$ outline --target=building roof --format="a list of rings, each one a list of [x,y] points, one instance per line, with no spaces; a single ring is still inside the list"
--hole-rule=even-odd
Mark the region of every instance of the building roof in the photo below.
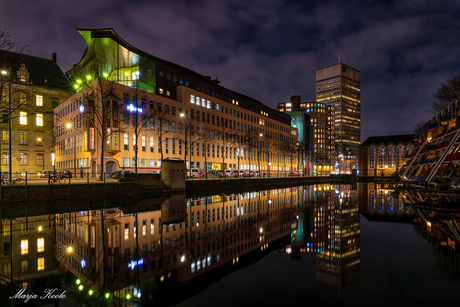
[[[375,145],[383,143],[383,144],[387,144],[391,143],[395,144],[400,143],[408,143],[413,141],[413,134],[406,134],[404,135],[396,135],[380,136],[376,136],[370,137],[363,142],[360,146],[367,146],[373,144]]]
[[[110,72],[116,67],[128,67],[131,65],[139,65],[140,61],[140,57],[156,62],[166,64],[190,75],[213,87],[223,89],[244,99],[253,106],[256,106],[262,110],[266,111],[270,111],[272,119],[289,124],[290,120],[289,116],[275,109],[268,106],[256,99],[224,87],[220,85],[218,80],[201,74],[183,66],[157,57],[139,49],[133,46],[124,40],[111,28],[105,28],[103,29],[77,29],[87,43],[87,48],[79,62],[75,64],[73,68],[66,72],[68,75],[75,76],[80,72],[87,70],[87,68],[94,64],[94,59],[99,57],[105,59],[105,69]],[[96,43],[96,39],[100,39],[102,43]]]
[[[41,86],[49,88],[54,88],[64,90],[70,90],[68,79],[56,62],[56,56],[55,52],[50,59],[43,58],[22,53],[18,53],[4,50],[0,50],[0,65],[2,69],[6,69],[11,68],[11,73],[13,82],[18,82],[18,70],[20,70],[22,64],[25,64],[25,68],[29,74],[29,82],[25,84],[31,84],[35,86]]]

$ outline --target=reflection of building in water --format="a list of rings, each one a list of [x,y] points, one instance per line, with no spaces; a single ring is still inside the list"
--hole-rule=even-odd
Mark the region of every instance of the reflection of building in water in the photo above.
[[[237,264],[242,256],[257,250],[267,250],[269,244],[289,235],[295,221],[298,199],[296,188],[281,189],[239,194],[203,197],[186,200],[182,197],[183,210],[186,210],[187,216],[184,220],[166,224],[165,210],[160,210],[159,206],[151,206],[150,211],[129,213],[121,210],[105,210],[74,212],[66,215],[57,226],[57,239],[64,246],[72,244],[75,251],[70,258],[61,250],[58,258],[77,276],[82,279],[83,284],[98,293],[117,291],[114,293],[120,297],[139,295],[141,289],[148,289],[149,299],[155,299],[154,290],[171,281],[185,282],[224,264]],[[175,204],[182,202],[176,199]]]
[[[319,282],[330,284],[337,287],[342,287],[359,279],[360,273],[360,215],[358,211],[357,195],[357,191],[351,191],[349,186],[340,186],[335,193],[330,193],[328,197],[323,201],[318,202],[319,212],[317,216],[317,229],[319,241],[319,247],[316,262],[316,277]]]
[[[49,216],[37,216],[33,217],[24,217],[1,220],[1,243],[0,247],[1,251],[1,281],[2,287],[10,283],[11,278],[13,282],[14,294],[21,289],[26,289],[25,294],[33,292],[43,292],[44,288],[49,287],[49,282],[58,271],[58,267],[54,259],[55,255],[55,242],[54,219]]]
[[[394,190],[384,189],[380,188],[378,183],[360,183],[358,188],[359,190],[359,209],[360,213],[364,214],[366,218],[380,218],[384,217],[388,219],[394,219],[399,220],[408,218],[409,222],[413,214],[412,210],[408,204],[404,202],[403,194],[399,193],[395,193]]]
[[[360,259],[360,218],[357,201],[357,191],[351,190],[351,186],[318,185],[305,187],[303,196],[306,200],[298,215],[298,228],[291,233],[291,244],[286,247],[284,251],[290,254],[292,258],[299,260],[301,253],[308,253],[317,254],[316,267],[316,275],[318,281],[340,287],[359,279]]]
[[[426,239],[435,250],[441,257],[439,263],[442,264],[444,272],[452,271],[458,274],[460,270],[459,266],[460,262],[460,254],[459,250],[460,242],[460,215],[456,214],[444,214],[437,215],[435,211],[427,211],[419,209],[414,209],[415,216],[414,221],[416,230],[422,237]],[[446,263],[449,268],[449,270],[446,269]]]

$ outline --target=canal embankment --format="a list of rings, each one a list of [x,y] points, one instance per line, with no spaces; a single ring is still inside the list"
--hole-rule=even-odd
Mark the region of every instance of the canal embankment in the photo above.
[[[90,199],[121,197],[126,200],[132,198],[140,198],[161,197],[168,194],[180,192],[186,192],[187,196],[192,196],[238,192],[253,191],[257,190],[317,184],[351,184],[356,181],[349,175],[323,176],[307,176],[276,178],[231,178],[197,179],[187,180],[183,177],[172,180],[165,180],[156,174],[132,174],[116,181],[100,181],[70,180],[65,184],[50,184],[46,182],[30,184],[0,186],[0,195],[2,203],[52,201],[66,201],[67,203],[80,202]]]

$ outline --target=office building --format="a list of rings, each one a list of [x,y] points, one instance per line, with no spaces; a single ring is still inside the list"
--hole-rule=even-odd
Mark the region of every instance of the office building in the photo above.
[[[316,70],[316,102],[325,104],[329,106],[333,106],[335,114],[335,147],[337,159],[336,166],[336,171],[342,173],[349,173],[354,169],[358,169],[358,148],[360,144],[360,106],[361,102],[360,85],[360,73],[359,71],[344,64],[341,63]]]
[[[290,151],[297,141],[297,129],[291,126],[291,116],[273,109],[254,99],[221,86],[219,80],[202,75],[184,67],[158,58],[135,48],[123,40],[111,29],[96,30],[78,30],[92,51],[85,53],[80,61],[67,73],[74,78],[76,93],[56,109],[57,126],[58,168],[63,169],[78,169],[94,173],[100,170],[101,142],[105,144],[104,163],[108,172],[124,168],[137,168],[139,172],[149,172],[160,168],[161,160],[167,157],[183,158],[189,168],[199,168],[208,173],[223,169],[260,170],[261,175],[284,174],[297,165],[297,157]],[[110,113],[105,113],[106,121],[97,121],[91,117],[95,112],[89,110],[96,105],[110,105]],[[100,94],[110,88],[109,93]]]
[[[301,96],[291,96],[290,101],[278,104],[278,110],[291,115],[293,127],[299,128],[299,143],[305,145],[306,174],[313,175],[324,175],[332,173],[334,169],[334,163],[336,159],[335,155],[334,128],[334,123],[335,116],[333,107],[324,103],[310,102],[301,102]],[[302,120],[301,114],[305,114],[305,119]],[[302,135],[301,130],[305,130]],[[305,134],[305,138],[301,137]]]

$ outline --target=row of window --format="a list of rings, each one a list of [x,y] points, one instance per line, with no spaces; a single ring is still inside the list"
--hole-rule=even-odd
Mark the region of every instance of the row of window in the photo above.
[[[24,111],[20,111],[19,114],[19,125],[28,125],[28,113]],[[35,125],[40,127],[44,126],[44,115],[40,113],[36,113],[35,116]],[[8,123],[9,116],[9,112],[7,111],[3,111],[2,118],[2,122],[4,123]]]

